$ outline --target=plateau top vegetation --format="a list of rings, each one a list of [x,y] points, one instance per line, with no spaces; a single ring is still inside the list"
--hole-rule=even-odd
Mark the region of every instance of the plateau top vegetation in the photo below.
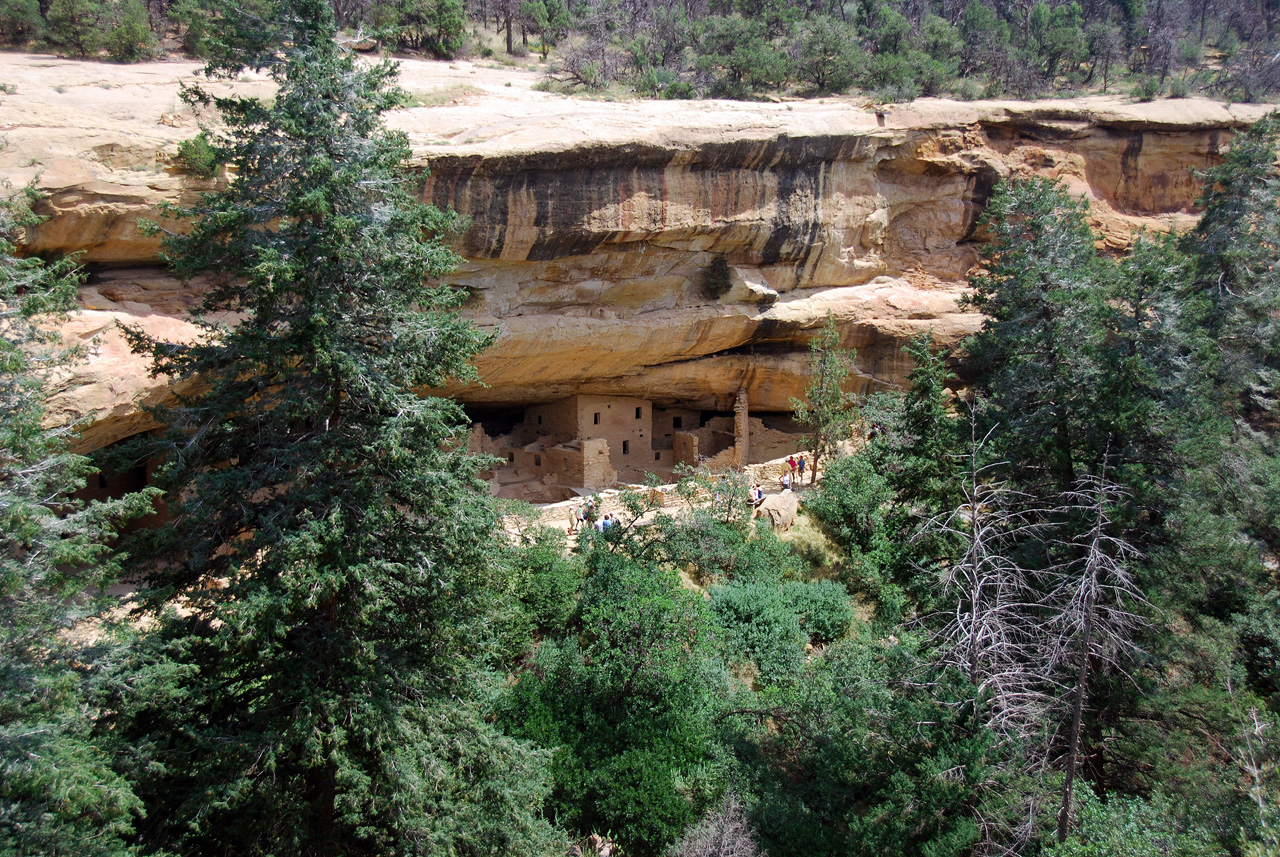
[[[1280,89],[1280,47],[1275,4],[1250,0],[1033,0],[933,0],[911,3],[900,0],[691,0],[334,0],[333,15],[348,44],[442,58],[471,57],[539,69],[548,88],[659,98],[754,98],[858,91],[882,102],[908,101],[919,96],[1016,97],[1120,91],[1144,100],[1203,93],[1227,100],[1260,101]],[[129,62],[177,52],[202,58],[214,50],[220,20],[213,0],[6,0],[0,8],[0,38],[13,46]],[[261,18],[269,4],[245,8]]]

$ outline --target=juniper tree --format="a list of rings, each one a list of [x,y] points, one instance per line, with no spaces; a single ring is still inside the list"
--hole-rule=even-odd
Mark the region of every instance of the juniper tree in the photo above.
[[[73,429],[44,427],[46,382],[49,372],[75,358],[76,353],[62,347],[52,323],[72,310],[81,273],[70,260],[46,264],[37,259],[16,259],[14,241],[23,228],[35,222],[28,207],[35,197],[28,189],[0,201],[0,854],[102,855],[127,853],[126,839],[141,805],[91,734],[94,712],[85,684],[109,649],[106,636],[91,644],[78,644],[64,632],[104,605],[99,595],[114,579],[118,568],[107,544],[119,523],[148,509],[149,493],[84,505],[71,497],[94,471],[88,459],[68,451]]]
[[[791,404],[796,421],[809,430],[807,439],[812,451],[811,483],[815,483],[820,461],[835,454],[839,443],[849,437],[857,414],[853,395],[844,391],[843,387],[854,366],[856,352],[839,349],[839,333],[832,313],[828,312],[827,320],[821,332],[810,341],[811,382],[806,389],[806,400],[792,399]]]
[[[165,488],[171,521],[137,540],[134,569],[148,587],[142,594],[157,623],[122,706],[117,732],[151,753],[141,787],[150,810],[145,842],[186,853],[376,854],[435,853],[535,854],[561,848],[537,814],[542,798],[540,758],[484,721],[474,702],[497,584],[496,518],[475,476],[480,463],[460,442],[464,416],[456,402],[415,392],[474,374],[468,361],[488,339],[452,312],[460,296],[435,282],[457,259],[441,239],[455,221],[439,210],[416,202],[417,179],[405,167],[408,140],[383,128],[382,113],[398,101],[394,64],[363,64],[338,48],[327,0],[282,0],[261,17],[224,10],[208,76],[229,79],[248,67],[266,72],[277,86],[273,101],[190,88],[188,102],[218,109],[225,129],[213,142],[231,170],[227,185],[184,213],[193,226],[166,244],[176,273],[184,277],[208,270],[224,275],[203,300],[199,337],[192,343],[158,342],[133,331],[134,347],[151,354],[155,373],[183,383],[170,410],[157,483]]]

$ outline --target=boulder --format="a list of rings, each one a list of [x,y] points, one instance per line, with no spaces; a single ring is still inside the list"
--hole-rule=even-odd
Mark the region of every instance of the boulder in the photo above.
[[[755,509],[752,517],[767,516],[774,532],[784,532],[790,530],[794,524],[799,510],[799,498],[797,494],[788,488],[777,494],[768,495],[760,505]]]

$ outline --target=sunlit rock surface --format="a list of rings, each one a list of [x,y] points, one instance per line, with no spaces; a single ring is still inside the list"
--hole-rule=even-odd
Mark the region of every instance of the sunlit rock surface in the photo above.
[[[478,359],[484,385],[453,390],[465,402],[517,406],[580,394],[616,394],[709,410],[728,410],[738,389],[746,388],[752,411],[784,411],[807,384],[809,338],[831,313],[847,347],[858,348],[857,389],[901,385],[910,367],[899,349],[909,336],[927,329],[948,346],[977,329],[981,318],[957,305],[980,250],[979,216],[997,181],[1007,176],[1053,176],[1090,201],[1092,222],[1108,248],[1122,249],[1136,230],[1163,231],[1195,222],[1196,170],[1215,164],[1235,132],[1270,109],[1187,99],[1135,104],[1108,97],[1028,103],[924,100],[877,113],[853,98],[767,103],[581,100],[532,90],[536,72],[406,60],[404,88],[439,106],[400,110],[389,121],[410,137],[424,198],[470,218],[456,245],[466,261],[449,280],[471,292],[465,312],[500,334],[496,345]],[[83,313],[67,325],[68,336],[97,343],[88,360],[59,381],[52,405],[59,422],[87,418],[83,446],[97,448],[148,427],[142,405],[162,399],[165,387],[124,347],[117,321],[177,339],[196,334],[185,313],[198,303],[201,284],[179,284],[162,268],[158,239],[139,230],[140,217],[163,221],[160,205],[191,200],[213,184],[186,173],[173,161],[180,141],[197,133],[198,119],[179,101],[178,87],[199,69],[187,61],[123,66],[0,53],[3,78],[17,91],[0,97],[0,173],[15,186],[32,179],[45,192],[47,221],[28,235],[29,252],[77,254],[94,272],[82,291]],[[706,290],[707,268],[718,254],[729,262],[732,286],[718,299]],[[248,76],[236,86],[266,92],[266,83]]]

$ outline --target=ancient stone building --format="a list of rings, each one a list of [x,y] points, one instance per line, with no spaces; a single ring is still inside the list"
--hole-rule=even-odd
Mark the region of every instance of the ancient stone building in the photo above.
[[[649,471],[669,476],[678,460],[674,438],[686,427],[698,430],[701,414],[698,410],[654,408],[651,402],[636,397],[581,395],[551,403],[530,406],[510,432],[491,438],[478,426],[473,430],[472,447],[506,460],[492,475],[497,494],[542,502],[564,499],[577,493],[608,487],[620,482],[640,482]],[[696,446],[689,463],[696,463]]]
[[[490,475],[496,494],[537,502],[553,502],[621,483],[642,483],[649,472],[668,479],[678,464],[728,469],[797,451],[799,438],[795,433],[768,427],[761,419],[748,416],[744,394],[738,397],[734,416],[720,415],[704,419],[704,412],[689,408],[659,408],[643,398],[581,394],[550,403],[530,406],[508,432],[491,437],[477,424],[473,429],[471,447],[504,460]]]

